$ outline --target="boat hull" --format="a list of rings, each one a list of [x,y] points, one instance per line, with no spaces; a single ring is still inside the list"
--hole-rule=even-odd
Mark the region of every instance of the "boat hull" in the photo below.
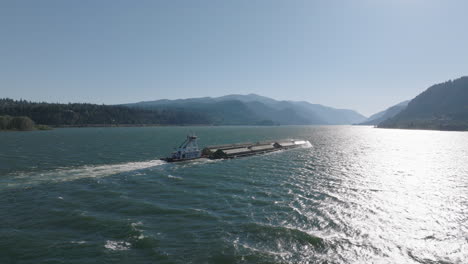
[[[160,158],[160,160],[168,162],[178,162],[189,161],[205,158],[207,157],[200,157],[185,159],[176,159],[171,157],[167,157],[165,158]]]

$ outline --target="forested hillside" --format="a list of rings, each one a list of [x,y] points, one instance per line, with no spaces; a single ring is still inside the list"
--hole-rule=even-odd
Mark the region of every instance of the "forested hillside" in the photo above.
[[[31,102],[23,100],[0,99],[0,115],[19,116],[25,116],[30,118],[37,124],[56,126],[76,126],[99,125],[132,125],[155,124],[169,125],[188,124],[210,124],[211,122],[208,117],[202,114],[194,112],[190,112],[178,109],[153,110],[129,108],[124,106],[116,106],[76,103],[63,104],[53,103],[43,103]]]
[[[298,102],[294,101],[280,101],[270,98],[254,94],[243,95],[235,94],[218,97],[209,97],[168,100],[146,101],[124,105],[134,108],[158,110],[156,109],[172,109],[176,108],[191,111],[200,111],[210,117],[215,123],[228,124],[245,124],[270,123],[285,125],[326,125],[351,124],[361,122],[367,118],[352,110],[342,109],[338,109],[317,104],[313,104],[303,101]]]
[[[149,124],[164,125],[192,125],[196,124],[205,125],[298,125],[351,124],[365,119],[366,118],[353,110],[339,109],[304,102],[280,101],[257,95],[251,94],[249,95],[231,95],[215,98],[208,97],[173,100],[162,100],[122,105],[101,105],[82,103],[71,103],[67,104],[30,102],[24,100],[0,99],[0,115],[19,116],[25,116],[30,118],[37,124],[54,126],[143,125]]]
[[[379,127],[388,128],[413,128],[428,129],[451,130],[468,130],[468,77],[461,78],[432,86],[412,100],[405,109],[395,116],[380,123]]]

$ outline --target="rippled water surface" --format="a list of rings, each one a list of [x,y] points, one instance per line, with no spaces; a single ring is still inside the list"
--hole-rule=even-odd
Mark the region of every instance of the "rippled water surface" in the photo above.
[[[376,129],[368,127],[332,126],[326,127],[305,126],[275,127],[179,127],[58,129],[51,131],[0,133],[0,263],[329,263],[468,263],[468,133]],[[203,160],[170,165],[156,159],[169,153],[192,130],[200,137],[200,145],[207,145],[272,139],[293,138],[309,140],[313,147],[271,153],[266,155],[221,161]]]

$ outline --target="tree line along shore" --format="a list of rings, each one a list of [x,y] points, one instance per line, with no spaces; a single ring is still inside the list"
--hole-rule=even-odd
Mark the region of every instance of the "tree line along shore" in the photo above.
[[[44,125],[36,125],[32,119],[26,116],[16,116],[2,115],[4,116],[0,116],[0,131],[10,130],[17,131],[21,131],[42,130],[47,130],[52,129],[48,126]]]
[[[354,124],[372,125],[383,128],[447,130],[468,131],[468,76],[433,85],[414,98],[391,107],[372,116],[366,120],[362,120],[363,116],[350,110],[335,109],[305,102],[279,101],[269,98],[256,95],[232,95],[216,98],[196,98],[173,100],[161,100],[122,105],[101,105],[82,103],[70,103],[66,104],[38,102],[32,102],[24,100],[0,99],[0,130],[23,130],[46,129],[50,127],[144,126],[203,125],[301,125],[352,124],[349,118],[357,118],[361,121]]]
[[[144,126],[167,125],[205,125],[210,123],[208,118],[200,114],[177,109],[150,110],[133,108],[123,106],[101,105],[81,103],[71,103],[67,104],[36,102],[32,102],[24,100],[16,100],[5,98],[0,100],[0,113],[1,119],[0,130],[25,130],[46,129],[52,127],[86,127],[109,126]]]

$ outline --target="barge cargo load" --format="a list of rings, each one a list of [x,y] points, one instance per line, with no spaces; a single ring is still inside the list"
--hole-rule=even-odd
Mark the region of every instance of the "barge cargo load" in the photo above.
[[[255,155],[267,153],[280,150],[302,147],[310,145],[309,141],[289,139],[272,141],[267,141],[251,143],[252,142],[210,146],[206,147],[201,151],[199,151],[197,140],[197,136],[191,135],[172,153],[171,157],[164,158],[160,159],[169,162],[174,162],[198,159],[200,158],[217,159],[228,159]]]
[[[251,143],[234,144],[228,145],[213,146],[209,146],[203,149],[202,154],[204,156],[211,159],[225,159],[249,156],[271,152],[281,150],[306,146],[309,142],[302,140],[282,140],[278,141],[270,141]]]

